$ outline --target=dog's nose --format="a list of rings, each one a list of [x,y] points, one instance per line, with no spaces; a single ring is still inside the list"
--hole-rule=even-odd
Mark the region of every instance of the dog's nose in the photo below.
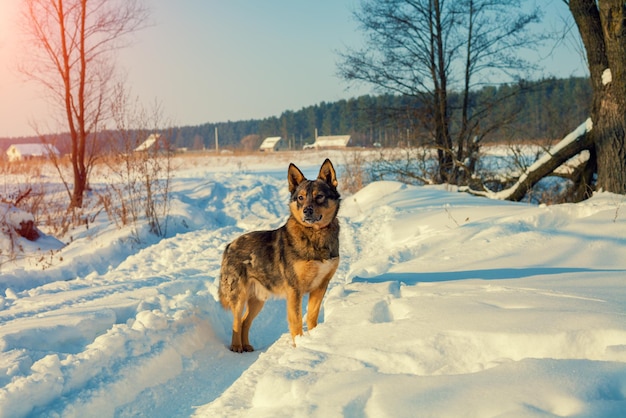
[[[307,217],[311,217],[313,216],[314,212],[313,206],[306,206],[303,210],[304,215]]]

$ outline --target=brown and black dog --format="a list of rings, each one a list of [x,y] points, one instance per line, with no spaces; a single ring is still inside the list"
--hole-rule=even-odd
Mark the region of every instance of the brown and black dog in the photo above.
[[[286,224],[276,230],[252,232],[238,237],[226,247],[223,256],[219,289],[219,297],[223,308],[231,310],[234,316],[230,349],[235,352],[254,351],[249,339],[249,330],[254,319],[261,310],[266,299],[272,295],[287,298],[287,319],[292,339],[302,334],[302,299],[304,294],[309,293],[307,317],[307,327],[309,331],[316,326],[321,304],[329,282],[339,265],[339,223],[336,217],[340,206],[340,196],[337,190],[337,180],[334,168],[330,160],[326,159],[322,165],[317,180],[307,180],[302,173],[294,164],[290,164],[288,171],[288,182],[291,195],[289,206],[291,212]]]

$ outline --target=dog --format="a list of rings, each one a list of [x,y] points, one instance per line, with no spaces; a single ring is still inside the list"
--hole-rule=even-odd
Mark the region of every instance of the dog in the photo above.
[[[307,327],[309,331],[317,326],[318,317],[322,301],[329,283],[339,265],[339,223],[337,217],[340,205],[340,196],[337,190],[337,179],[335,170],[330,160],[326,159],[320,169],[317,179],[309,181],[292,162],[288,169],[288,184],[291,195],[289,206],[290,214],[285,224],[276,230],[250,232],[239,237],[227,245],[223,254],[218,295],[223,308],[232,310],[233,318],[231,350],[238,353],[255,351],[249,340],[249,331],[252,323],[270,296],[286,297],[288,327],[295,347],[295,337],[303,334],[302,297],[308,292]]]

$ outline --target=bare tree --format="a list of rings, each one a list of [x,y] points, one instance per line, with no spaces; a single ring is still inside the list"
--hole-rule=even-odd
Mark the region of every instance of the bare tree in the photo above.
[[[520,48],[529,47],[540,38],[528,33],[529,26],[540,18],[538,10],[523,12],[520,0],[363,0],[360,9],[354,15],[366,36],[365,47],[361,49],[350,49],[340,54],[339,73],[345,80],[369,83],[383,91],[412,97],[424,107],[422,120],[428,124],[424,127],[432,134],[432,144],[437,150],[438,168],[436,182],[453,182],[464,181],[471,176],[472,163],[466,163],[467,157],[476,155],[478,141],[491,129],[481,125],[482,116],[494,103],[469,103],[471,89],[486,81],[497,72],[510,79],[528,68],[528,64],[515,56]],[[451,120],[453,112],[448,93],[455,87],[463,94],[460,109],[460,122],[454,127]]]
[[[361,9],[353,14],[366,36],[366,46],[362,49],[356,50],[352,49],[340,54],[342,61],[339,65],[339,75],[349,81],[362,81],[373,85],[381,90],[412,97],[426,103],[433,122],[433,141],[438,150],[439,174],[441,181],[446,181],[452,165],[451,155],[444,151],[452,149],[448,123],[447,86],[450,69],[447,54],[454,53],[460,48],[458,44],[450,45],[454,18],[452,11],[445,7],[446,0],[422,1],[388,0],[369,0],[361,2]]]
[[[539,21],[540,12],[536,9],[526,13],[521,11],[522,2],[516,0],[465,0],[457,3],[460,26],[459,31],[463,44],[461,50],[462,73],[460,121],[456,136],[456,183],[466,183],[474,173],[479,150],[479,143],[488,134],[512,121],[514,114],[503,114],[501,118],[490,126],[483,124],[485,114],[493,112],[494,108],[504,101],[524,90],[523,84],[519,84],[520,88],[512,90],[510,94],[497,97],[477,103],[470,104],[472,89],[479,85],[491,83],[493,78],[502,78],[513,79],[534,67],[517,55],[521,49],[535,46],[543,40],[544,36],[529,33],[530,25]]]
[[[99,126],[107,117],[105,104],[114,72],[113,53],[123,46],[128,35],[142,27],[148,15],[148,10],[140,0],[24,0],[23,21],[29,47],[27,60],[21,68],[29,78],[40,83],[47,92],[53,105],[62,112],[71,140],[71,161],[73,176],[73,189],[70,194],[70,208],[82,208],[84,193],[88,186],[88,175],[98,151],[96,144]]]

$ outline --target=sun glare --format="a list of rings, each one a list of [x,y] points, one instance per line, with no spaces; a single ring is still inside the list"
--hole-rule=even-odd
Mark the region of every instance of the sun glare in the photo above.
[[[16,30],[18,13],[20,0],[2,0],[0,3],[0,49],[6,48],[9,43],[15,41],[16,37],[14,33]]]

